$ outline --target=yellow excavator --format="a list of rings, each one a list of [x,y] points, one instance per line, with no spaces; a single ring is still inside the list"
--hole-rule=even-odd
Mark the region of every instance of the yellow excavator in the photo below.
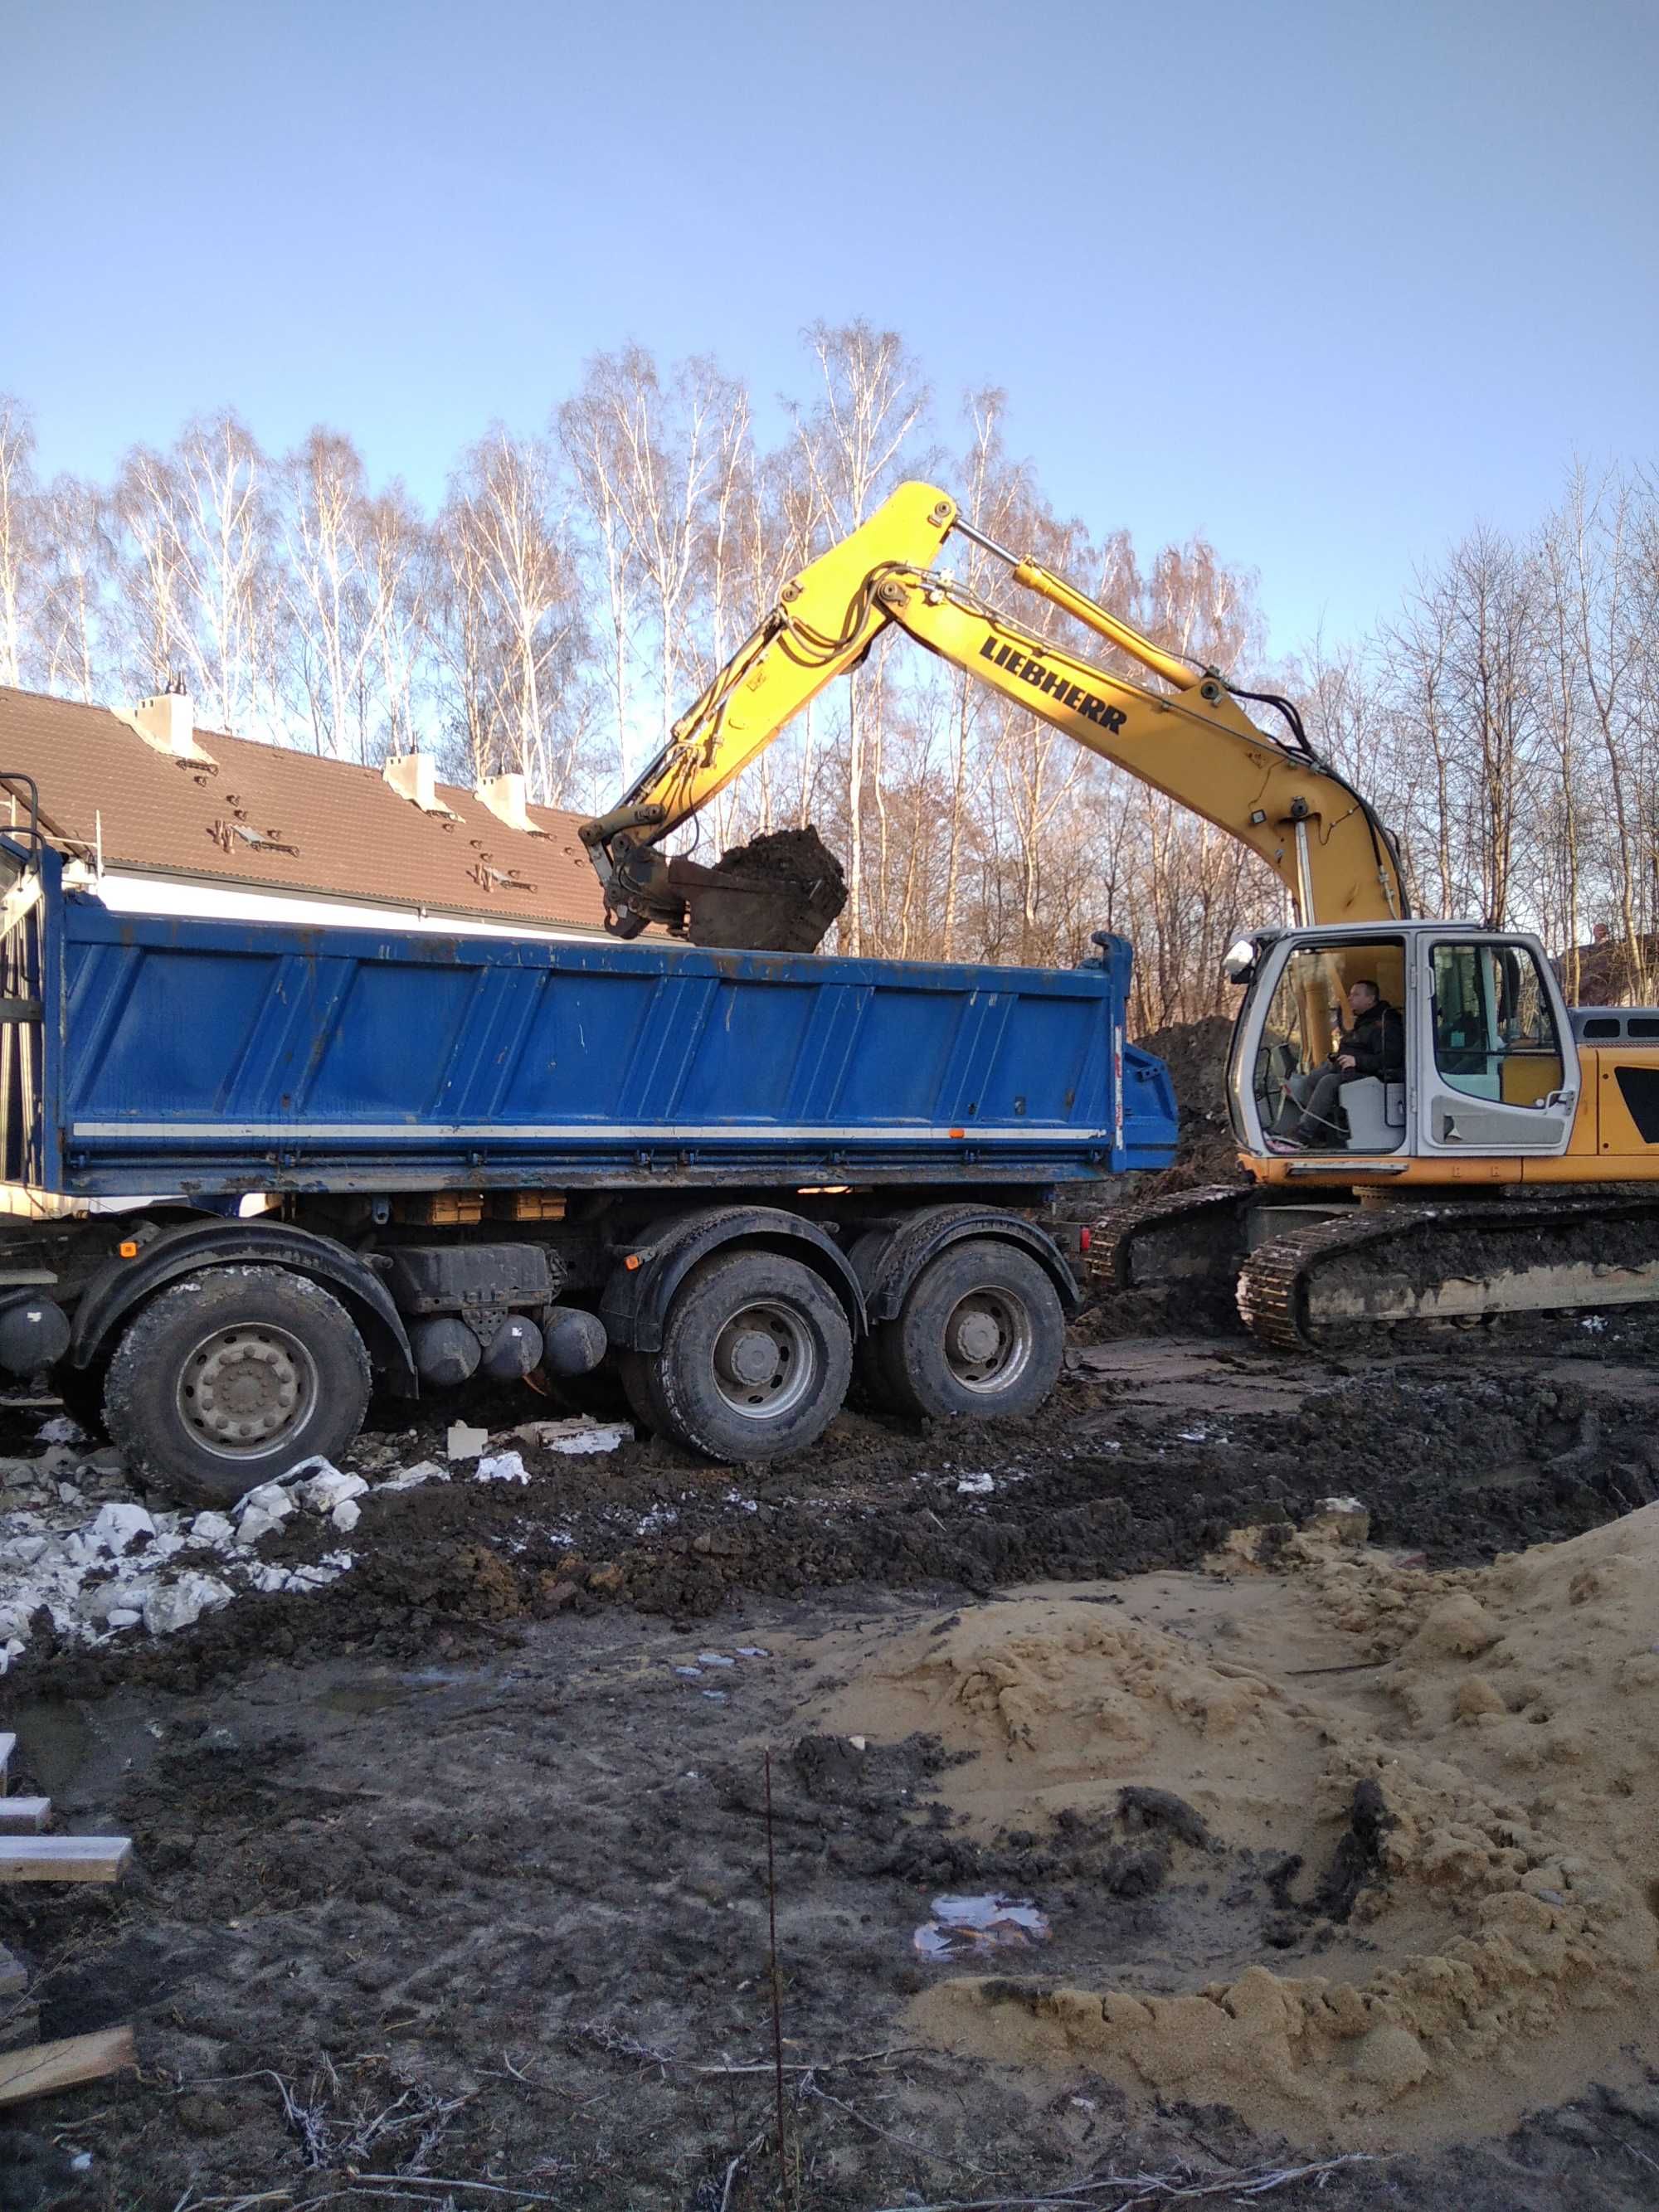
[[[1120,1211],[1096,1234],[1095,1269],[1109,1291],[1229,1281],[1251,1331],[1282,1349],[1327,1345],[1397,1322],[1482,1321],[1505,1312],[1659,1302],[1659,1009],[1568,1008],[1542,945],[1528,933],[1411,917],[1395,843],[1364,796],[1314,750],[1293,706],[1168,653],[1060,576],[995,543],[933,485],[905,483],[861,526],[801,570],[687,713],[618,806],[580,831],[600,877],[611,928],[629,936],[654,922],[699,942],[751,949],[812,950],[839,911],[838,871],[746,876],[740,860],[711,869],[658,848],[729,783],[825,685],[856,665],[890,626],[1242,841],[1279,875],[1294,923],[1242,939],[1227,955],[1227,975],[1244,990],[1230,1054],[1229,1107],[1246,1183],[1176,1193]],[[937,565],[953,532],[1008,565],[1012,580],[1099,635],[1169,688],[1159,691],[1098,667],[1035,632]],[[1310,1125],[1308,1103],[1319,1073],[1337,1064],[1366,998],[1389,1008],[1395,1048],[1386,1063],[1344,1066],[1334,1107]],[[1272,708],[1285,734],[1269,734],[1239,702]]]

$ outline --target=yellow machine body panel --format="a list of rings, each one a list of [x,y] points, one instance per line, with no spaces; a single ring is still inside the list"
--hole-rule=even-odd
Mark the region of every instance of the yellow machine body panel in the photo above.
[[[1607,1171],[1641,1179],[1659,1175],[1659,1045],[1647,1047],[1622,1043],[1580,1048],[1581,1101],[1568,1159],[1582,1171],[1592,1158]]]

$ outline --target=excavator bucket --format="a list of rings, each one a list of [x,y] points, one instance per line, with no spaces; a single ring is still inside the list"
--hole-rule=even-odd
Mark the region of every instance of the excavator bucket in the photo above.
[[[685,899],[686,935],[700,946],[799,953],[816,951],[844,909],[848,894],[841,864],[811,827],[769,833],[727,851],[713,868],[683,861],[669,863],[674,890]]]

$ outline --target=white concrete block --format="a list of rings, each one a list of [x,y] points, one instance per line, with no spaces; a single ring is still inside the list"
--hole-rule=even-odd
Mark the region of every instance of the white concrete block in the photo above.
[[[294,1494],[301,1505],[317,1513],[332,1513],[337,1507],[366,1492],[370,1486],[362,1476],[328,1467],[298,1485]]]
[[[246,1493],[233,1510],[233,1513],[239,1515],[249,1510],[258,1510],[267,1513],[274,1520],[283,1519],[294,1510],[294,1500],[288,1489],[281,1481],[271,1481],[254,1487]]]
[[[128,1500],[115,1500],[97,1510],[97,1516],[86,1534],[86,1541],[118,1559],[138,1535],[155,1535],[155,1522],[143,1507]]]
[[[423,1461],[396,1473],[374,1486],[380,1492],[398,1492],[419,1486],[430,1480],[448,1482],[451,1479],[447,1472],[435,1462]]]
[[[194,1624],[203,1613],[230,1601],[234,1593],[228,1584],[216,1577],[189,1571],[171,1586],[153,1591],[143,1605],[143,1616],[145,1626],[152,1635],[171,1634]]]

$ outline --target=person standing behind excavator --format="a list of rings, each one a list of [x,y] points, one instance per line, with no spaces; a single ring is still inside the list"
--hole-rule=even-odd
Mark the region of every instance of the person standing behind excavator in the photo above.
[[[1331,1117],[1346,1084],[1373,1077],[1385,1083],[1403,1080],[1405,1070],[1405,1034],[1401,1014],[1383,999],[1375,981],[1358,978],[1349,986],[1351,1026],[1340,1033],[1330,1060],[1311,1078],[1292,1079],[1292,1096],[1300,1089],[1301,1115],[1289,1138],[1297,1146],[1321,1147],[1344,1141]]]

